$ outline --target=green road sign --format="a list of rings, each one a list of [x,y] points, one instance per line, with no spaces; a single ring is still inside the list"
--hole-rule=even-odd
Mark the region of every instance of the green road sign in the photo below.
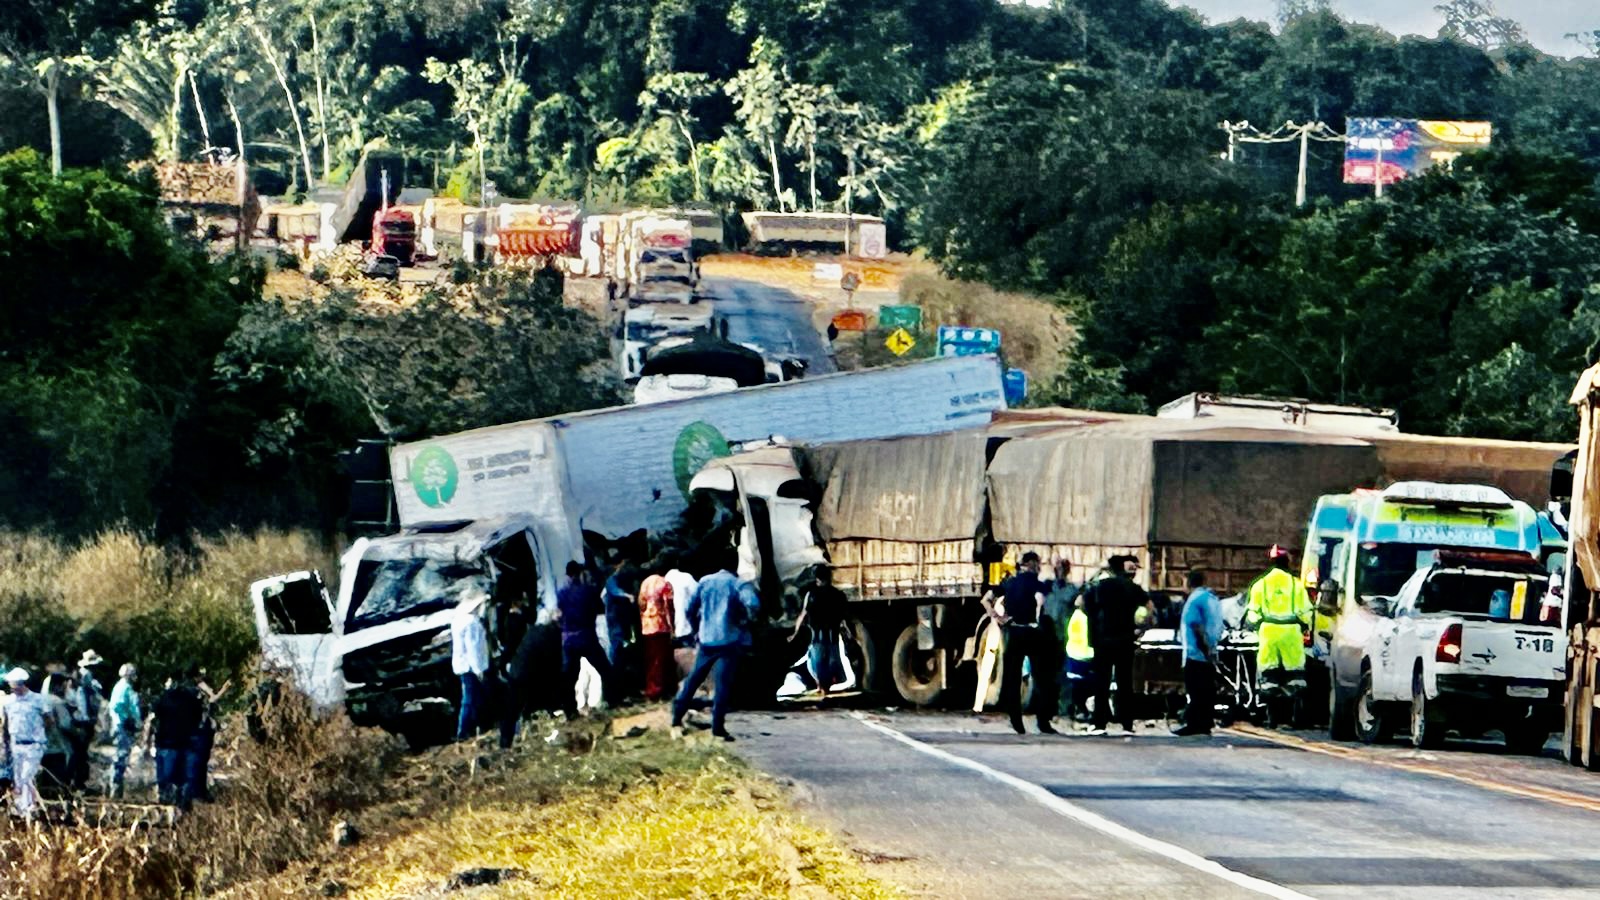
[[[922,320],[922,311],[919,306],[911,305],[886,305],[879,308],[879,327],[886,329],[902,328],[910,332],[920,331]]]

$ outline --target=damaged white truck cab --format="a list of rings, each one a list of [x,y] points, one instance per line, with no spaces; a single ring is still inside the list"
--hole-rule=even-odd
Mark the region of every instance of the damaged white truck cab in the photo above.
[[[490,636],[497,635],[504,608],[515,602],[533,610],[544,596],[554,597],[553,575],[566,561],[549,559],[536,522],[529,517],[508,515],[477,521],[420,525],[392,536],[356,540],[341,558],[338,598],[330,603],[319,572],[302,572],[260,581],[251,586],[265,667],[287,672],[320,708],[343,704],[355,722],[415,731],[452,714],[459,697],[459,683],[451,668],[450,618],[465,592],[481,587],[492,599],[479,610]],[[516,649],[491,641],[497,659]]]

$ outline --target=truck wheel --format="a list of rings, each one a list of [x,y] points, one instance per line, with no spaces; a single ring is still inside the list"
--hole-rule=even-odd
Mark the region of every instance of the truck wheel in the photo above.
[[[1364,744],[1386,743],[1390,736],[1390,725],[1382,706],[1373,696],[1372,672],[1366,668],[1362,674],[1360,685],[1355,706],[1355,728],[1357,735]]]
[[[852,632],[860,652],[861,664],[857,673],[858,688],[864,692],[886,693],[895,689],[892,674],[892,647],[885,647],[878,628],[863,621],[857,621],[852,624]]]
[[[1332,740],[1347,741],[1356,739],[1353,710],[1350,698],[1340,690],[1336,671],[1329,668],[1329,712],[1328,725],[1329,735]]]
[[[1444,731],[1444,724],[1431,709],[1426,697],[1421,672],[1414,674],[1410,718],[1410,734],[1413,747],[1419,749],[1431,749],[1439,747],[1442,743]]]
[[[917,647],[917,625],[913,623],[904,627],[896,639],[892,660],[892,673],[896,689],[905,701],[920,706],[932,705],[940,699],[944,690],[944,651],[940,649],[922,650]]]

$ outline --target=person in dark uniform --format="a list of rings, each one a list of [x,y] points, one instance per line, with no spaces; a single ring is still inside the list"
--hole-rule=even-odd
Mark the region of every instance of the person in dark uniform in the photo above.
[[[989,614],[1006,629],[1007,638],[1002,660],[1003,665],[1000,704],[1008,713],[1011,725],[1018,734],[1026,733],[1022,718],[1021,683],[1024,658],[1029,659],[1033,682],[1032,702],[1039,733],[1056,734],[1050,722],[1056,711],[1055,674],[1059,665],[1052,632],[1045,621],[1041,629],[1042,610],[1048,586],[1039,578],[1040,558],[1038,554],[1030,551],[1023,555],[1017,573],[1000,585],[1004,609],[996,609],[994,591],[986,592],[982,601]]]
[[[1132,707],[1132,665],[1136,632],[1135,616],[1137,611],[1147,607],[1149,596],[1134,580],[1140,566],[1133,556],[1117,555],[1108,560],[1109,575],[1095,581],[1087,591],[1085,606],[1090,621],[1090,635],[1096,667],[1095,703],[1091,734],[1105,734],[1111,711],[1111,685],[1114,680],[1117,687],[1117,708],[1121,726],[1130,734],[1133,730]]]

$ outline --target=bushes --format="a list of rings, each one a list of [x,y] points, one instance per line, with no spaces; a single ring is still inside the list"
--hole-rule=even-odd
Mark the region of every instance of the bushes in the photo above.
[[[0,661],[37,667],[53,662],[72,662],[83,649],[91,646],[114,664],[132,660],[147,672],[146,685],[192,664],[207,667],[217,684],[247,674],[257,643],[247,585],[256,578],[313,567],[330,573],[335,560],[328,546],[304,532],[231,532],[212,538],[197,538],[192,552],[162,548],[130,530],[112,530],[75,547],[36,536],[0,532]]]
[[[288,864],[312,854],[339,816],[380,801],[402,755],[399,740],[378,730],[354,728],[344,716],[315,716],[303,695],[291,691],[263,710],[264,742],[247,739],[237,717],[227,723],[214,759],[224,763],[231,777],[219,789],[218,803],[197,805],[195,812],[170,824],[158,818],[137,823],[108,822],[93,826],[0,829],[0,895],[34,900],[138,900],[194,896],[216,892],[242,881],[281,871]]]

